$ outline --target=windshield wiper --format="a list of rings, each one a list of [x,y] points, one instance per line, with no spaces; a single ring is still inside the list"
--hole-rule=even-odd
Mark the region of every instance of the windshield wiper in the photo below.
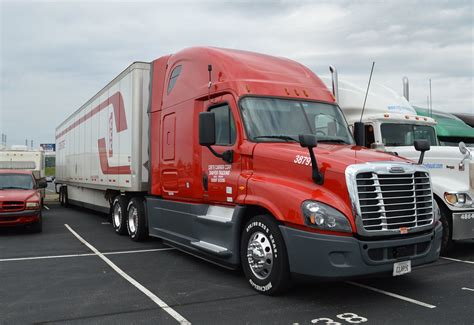
[[[299,141],[292,137],[284,135],[263,135],[261,136],[257,136],[253,138],[255,139],[264,138],[275,139],[279,139],[289,141],[295,142],[299,142]]]
[[[26,190],[26,188],[20,187],[14,187],[11,186],[7,187],[0,187],[0,189],[22,189]]]
[[[348,144],[344,139],[336,138],[321,138],[323,139],[318,139],[318,142],[325,143],[341,143]]]

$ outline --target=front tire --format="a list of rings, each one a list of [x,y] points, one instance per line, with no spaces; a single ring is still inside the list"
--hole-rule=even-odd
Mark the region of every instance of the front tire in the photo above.
[[[144,204],[144,200],[141,198],[132,198],[129,203],[127,209],[127,216],[126,220],[128,233],[131,239],[135,241],[145,241],[148,237],[148,229],[146,221],[146,216]]]
[[[452,239],[452,215],[450,210],[443,205],[438,203],[440,211],[441,216],[440,217],[440,221],[443,227],[442,231],[441,250],[441,255],[447,255],[453,247],[454,243]]]
[[[127,210],[127,200],[125,196],[117,195],[114,200],[111,209],[111,219],[113,227],[116,233],[124,236],[127,232],[126,218]]]
[[[282,236],[277,224],[271,216],[267,215],[260,215],[252,218],[247,222],[242,232],[240,252],[242,267],[245,275],[251,286],[257,291],[266,295],[275,295],[283,292],[289,287],[290,281],[290,275],[288,259],[286,247]]]

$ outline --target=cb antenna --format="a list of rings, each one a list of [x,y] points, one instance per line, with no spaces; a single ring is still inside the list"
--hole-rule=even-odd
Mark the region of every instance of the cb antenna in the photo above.
[[[431,77],[429,80],[429,107],[430,117],[432,117],[432,92],[431,81]]]
[[[370,74],[368,83],[367,87],[364,101],[360,118],[360,121],[358,122],[362,122],[363,115],[365,108],[367,98],[370,86],[372,76],[374,68],[375,62],[376,61],[373,61]]]

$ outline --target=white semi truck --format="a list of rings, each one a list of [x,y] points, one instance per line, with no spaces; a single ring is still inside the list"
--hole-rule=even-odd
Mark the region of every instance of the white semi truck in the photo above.
[[[429,117],[418,115],[406,98],[399,95],[393,90],[380,84],[371,84],[362,116],[362,110],[366,93],[366,89],[347,82],[338,81],[336,68],[331,67],[332,79],[323,79],[329,87],[333,87],[333,93],[347,120],[348,124],[352,127],[354,123],[360,121],[365,124],[365,147],[392,152],[396,155],[417,161],[419,156],[413,146],[414,140],[425,139],[430,142],[431,150],[425,153],[424,164],[430,171],[434,195],[441,212],[441,221],[443,225],[443,232],[442,251],[446,253],[452,246],[454,241],[474,238],[474,165],[473,156],[467,148],[461,144],[460,148],[443,146],[439,145],[435,129],[436,121]],[[408,97],[408,89],[404,93]]]

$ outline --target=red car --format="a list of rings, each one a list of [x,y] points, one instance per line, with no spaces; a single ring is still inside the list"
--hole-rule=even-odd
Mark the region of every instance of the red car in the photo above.
[[[48,184],[43,180],[36,180],[31,171],[20,170],[0,169],[0,227],[7,226],[28,226],[34,232],[42,232],[41,199],[40,188],[45,188]]]

